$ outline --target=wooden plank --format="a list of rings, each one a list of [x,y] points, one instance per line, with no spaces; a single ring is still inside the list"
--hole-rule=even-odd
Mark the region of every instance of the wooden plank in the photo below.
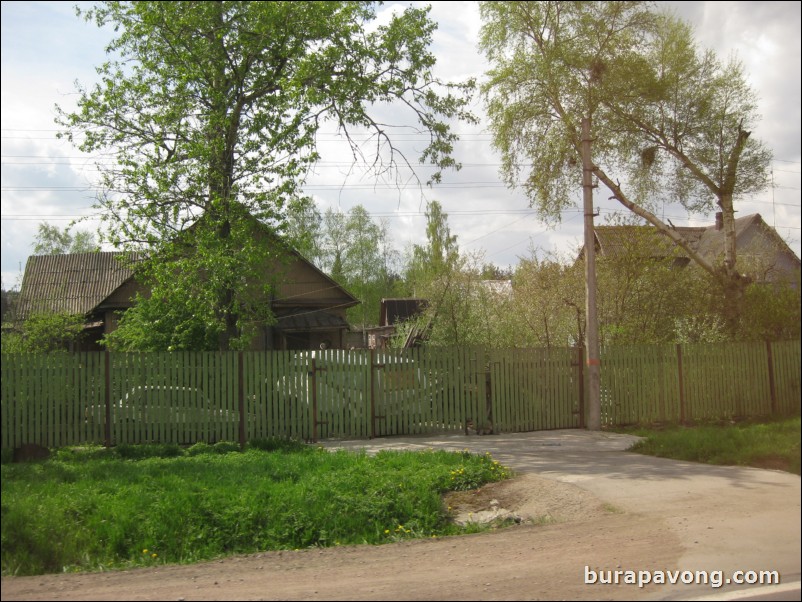
[[[273,392],[273,400],[272,411],[269,415],[271,435],[276,435],[279,431],[285,432],[292,438],[299,438],[299,425],[300,421],[299,417],[295,417],[294,421],[290,421],[291,411],[288,390],[290,374],[286,362],[286,355],[279,350],[270,355],[273,366],[271,383],[276,386]]]
[[[77,384],[77,380],[80,376],[82,371],[83,359],[84,354],[64,354],[61,359],[64,386],[62,393],[56,401],[54,420],[52,427],[54,438],[53,446],[60,448],[80,442],[76,436],[80,422],[76,417],[73,410],[75,403]]]
[[[244,422],[245,436],[246,442],[251,440],[257,436],[254,430],[255,421],[254,418],[254,394],[255,387],[254,383],[257,373],[255,366],[255,351],[245,351],[240,353],[239,357],[242,363],[241,367],[242,379],[242,390],[240,394],[242,401],[242,414],[239,418]]]
[[[265,385],[269,395],[267,407],[265,409],[265,418],[266,422],[264,432],[265,436],[274,436],[279,426],[281,431],[287,433],[288,436],[292,436],[292,430],[290,425],[285,424],[284,405],[282,391],[282,380],[284,376],[284,372],[280,370],[281,365],[280,361],[282,356],[281,352],[277,351],[267,353],[266,359],[269,363],[270,367],[270,375]]]
[[[554,387],[554,376],[551,367],[551,356],[550,349],[541,350],[537,355],[536,365],[542,379],[541,420],[541,427],[545,430],[551,430],[555,428]]]

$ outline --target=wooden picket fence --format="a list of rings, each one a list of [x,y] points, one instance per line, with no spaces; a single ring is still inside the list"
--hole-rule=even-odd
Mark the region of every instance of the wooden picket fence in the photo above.
[[[686,422],[731,417],[745,417],[794,414],[800,412],[800,343],[796,341],[784,342],[747,342],[735,344],[706,344],[614,347],[603,349],[601,387],[602,421],[606,426],[658,422]]]
[[[584,427],[587,405],[583,350],[575,348],[528,349],[428,348],[384,351],[355,350],[239,352],[93,353],[38,355],[2,355],[1,408],[3,449],[33,443],[52,448],[93,443],[114,444],[153,442],[189,444],[200,441],[245,441],[257,438],[286,437],[312,441],[325,438],[362,438],[412,434],[480,432],[496,433]],[[796,414],[800,407],[800,342],[705,345],[612,347],[602,349],[601,394],[603,424],[607,426],[638,423],[690,421],[716,418]]]

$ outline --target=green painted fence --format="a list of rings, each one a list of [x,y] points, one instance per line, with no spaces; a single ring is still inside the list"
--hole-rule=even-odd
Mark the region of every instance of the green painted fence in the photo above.
[[[582,418],[581,411],[582,387],[581,350],[565,348],[527,349],[495,350],[489,351],[489,369],[487,377],[487,384],[490,413],[493,418],[484,421],[495,432],[517,432],[580,427]]]
[[[601,391],[602,421],[603,425],[620,425],[657,422],[695,421],[731,417],[765,416],[776,414],[788,415],[800,412],[800,342],[794,341],[770,343],[707,344],[615,347],[602,349]]]
[[[587,408],[584,359],[579,348],[492,350],[477,348],[428,348],[380,351],[356,350],[123,354],[89,353],[40,355],[2,355],[2,448],[7,449],[30,443],[53,447],[91,443],[114,444],[153,442],[189,444],[199,441],[246,441],[253,438],[286,437],[308,440],[454,432],[497,433],[583,427]],[[603,425],[703,420],[726,417],[800,413],[800,342],[705,345],[612,347],[602,349],[601,396]]]

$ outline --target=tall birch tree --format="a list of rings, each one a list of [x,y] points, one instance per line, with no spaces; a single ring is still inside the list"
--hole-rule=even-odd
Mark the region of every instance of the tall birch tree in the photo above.
[[[689,26],[670,14],[657,12],[651,2],[543,2],[481,2],[483,24],[481,46],[493,66],[484,87],[495,145],[503,153],[502,173],[509,186],[521,186],[542,216],[558,219],[562,210],[576,204],[575,191],[581,190],[580,121],[587,116],[593,121],[593,174],[609,189],[611,197],[665,234],[725,289],[734,321],[749,280],[738,268],[735,243],[735,198],[760,191],[766,186],[771,152],[750,133],[758,121],[756,98],[737,59],[723,64],[713,52],[699,49]],[[720,210],[726,235],[724,262],[716,263],[703,256],[669,224],[659,218],[653,208],[662,200],[681,203],[691,214]]]

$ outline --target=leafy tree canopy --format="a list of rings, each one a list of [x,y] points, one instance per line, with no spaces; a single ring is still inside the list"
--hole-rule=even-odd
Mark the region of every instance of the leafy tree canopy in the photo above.
[[[494,142],[503,155],[503,175],[510,186],[522,186],[542,215],[558,220],[562,210],[576,203],[581,185],[581,120],[589,117],[593,124],[593,173],[611,192],[613,198],[666,234],[698,264],[729,287],[735,299],[742,294],[749,281],[736,272],[733,198],[737,195],[755,192],[765,187],[771,153],[749,133],[758,120],[755,95],[748,84],[741,65],[734,59],[724,65],[713,53],[697,47],[690,28],[674,16],[656,11],[652,2],[603,2],[481,2],[483,25],[481,44],[493,67],[485,88]],[[724,266],[713,265],[693,251],[686,241],[652,212],[653,203],[664,199],[682,204],[690,212],[706,212],[717,207],[723,214],[727,245]]]
[[[33,245],[34,255],[53,255],[73,253],[85,253],[95,251],[99,248],[95,237],[90,231],[80,230],[71,233],[69,227],[62,230],[46,222],[40,224]]]
[[[80,14],[101,26],[112,25],[118,34],[107,49],[115,58],[97,68],[101,82],[89,89],[79,87],[78,109],[74,112],[59,111],[58,121],[68,139],[85,152],[114,152],[114,165],[98,164],[105,193],[99,198],[108,240],[117,245],[147,246],[162,264],[172,263],[171,270],[153,269],[150,275],[179,302],[193,290],[212,305],[222,329],[221,348],[243,333],[237,324],[258,318],[259,308],[247,300],[246,283],[251,282],[271,252],[244,244],[237,222],[252,216],[280,230],[288,208],[302,201],[306,174],[319,157],[317,134],[327,125],[350,143],[354,158],[367,158],[352,133],[373,135],[376,169],[385,169],[407,159],[388,133],[390,125],[409,125],[431,136],[419,159],[442,168],[456,167],[450,155],[456,137],[447,125],[453,119],[474,119],[465,109],[472,82],[452,86],[435,80],[431,73],[435,58],[429,49],[435,26],[425,9],[408,8],[377,25],[374,2],[103,2]],[[397,102],[398,124],[383,123],[380,108]],[[190,249],[199,256],[196,261],[180,260]]]
[[[84,316],[77,314],[53,313],[40,312],[32,315],[22,323],[20,328],[14,331],[4,332],[2,336],[2,352],[7,353],[42,353],[63,352],[69,350],[70,346],[81,341],[84,331]]]

